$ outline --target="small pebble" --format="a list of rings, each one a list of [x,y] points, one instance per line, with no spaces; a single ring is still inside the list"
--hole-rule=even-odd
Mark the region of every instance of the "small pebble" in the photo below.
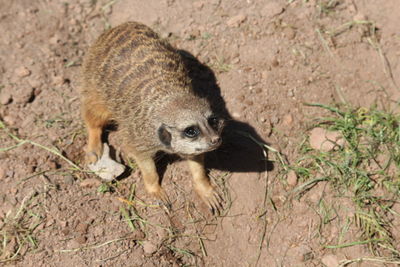
[[[279,66],[279,62],[276,58],[272,60],[271,65],[273,67],[278,67]]]
[[[77,237],[73,240],[75,241],[79,244],[85,244],[87,239],[85,236],[81,235]]]
[[[233,112],[232,115],[233,118],[238,119],[241,117],[241,114],[237,112]]]
[[[197,1],[193,3],[193,7],[197,8],[195,9],[199,9],[203,8],[204,4],[205,4],[204,1]]]
[[[265,1],[266,4],[263,9],[263,16],[267,18],[271,18],[280,14],[284,12],[284,5],[281,3],[277,1]]]
[[[86,223],[79,223],[75,228],[75,230],[82,234],[86,234],[88,230],[89,225]]]
[[[6,176],[6,172],[4,168],[0,166],[0,180],[4,179]]]
[[[53,84],[59,86],[63,84],[64,82],[64,78],[61,76],[53,76],[52,79]]]
[[[149,241],[144,241],[143,243],[143,247],[144,253],[150,255],[156,252],[157,250],[157,246],[155,245]]]
[[[5,91],[3,92],[2,90],[0,97],[0,104],[5,105],[6,105],[12,102],[12,96],[10,92]]]
[[[81,182],[80,185],[82,187],[97,187],[101,185],[101,181],[98,181],[100,180],[93,178],[89,178],[91,179],[86,179]]]
[[[328,267],[338,267],[339,265],[339,261],[337,257],[338,256],[336,256],[332,254],[330,254],[323,256],[323,258],[321,260],[322,263]]]
[[[272,116],[271,114],[270,120],[273,125],[274,125],[278,124],[280,120],[277,114],[273,114]]]
[[[290,40],[294,39],[296,35],[296,31],[291,27],[288,27],[284,29],[283,33],[286,38]]]
[[[30,78],[29,78],[28,82],[31,87],[34,88],[38,88],[42,85],[42,81],[40,77],[32,77]]]
[[[243,14],[238,14],[240,15],[237,15],[233,17],[232,17],[226,21],[226,24],[230,27],[239,27],[241,23],[242,24],[245,21],[247,17]]]
[[[64,220],[60,220],[59,223],[60,227],[64,228],[68,226],[68,221]]]
[[[31,73],[31,71],[27,68],[23,66],[16,68],[14,72],[17,77],[21,77],[20,78],[29,76]]]
[[[11,126],[15,126],[16,122],[16,118],[15,117],[10,115],[7,115],[3,117],[3,121],[8,125]]]
[[[46,222],[45,226],[46,228],[54,224],[55,222],[55,220],[54,219],[50,219]]]
[[[7,171],[6,172],[6,177],[9,178],[14,178],[15,172],[14,170],[9,170]],[[14,188],[13,187],[10,191],[12,192],[10,193],[16,194],[18,190]]]
[[[261,74],[261,78],[264,80],[268,78],[268,71],[263,71]]]
[[[287,176],[287,182],[289,186],[294,187],[296,186],[298,182],[298,178],[296,172],[292,170],[290,171],[289,172]]]
[[[70,230],[67,228],[65,228],[61,230],[61,232],[64,236],[68,236],[70,234]]]
[[[236,64],[240,62],[240,58],[239,57],[235,57],[231,62],[232,64]]]
[[[282,122],[283,125],[290,126],[293,122],[293,116],[291,114],[287,114],[283,117]]]
[[[366,21],[368,20],[367,16],[361,13],[359,13],[357,14],[353,17],[354,22],[355,21]]]
[[[73,176],[68,174],[69,175],[64,176],[64,183],[70,185],[72,185],[74,182],[75,181]]]
[[[21,88],[18,90],[15,91],[17,92],[13,95],[13,99],[14,99],[16,103],[21,104],[25,104],[31,101],[32,97],[34,94],[34,89],[31,87],[24,87],[26,88]]]

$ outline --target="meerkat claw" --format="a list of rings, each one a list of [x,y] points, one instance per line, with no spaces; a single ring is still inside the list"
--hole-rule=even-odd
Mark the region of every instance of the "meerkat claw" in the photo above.
[[[217,191],[212,187],[212,188],[207,191],[209,192],[199,191],[198,189],[198,193],[203,201],[209,208],[213,214],[220,214],[220,213],[223,208],[223,204],[222,206],[223,200],[223,199]]]
[[[168,196],[163,189],[161,189],[155,192],[152,192],[151,194],[156,200],[158,204],[162,204],[166,206],[169,209],[171,207],[171,203]]]
[[[97,154],[93,151],[89,151],[91,152],[86,152],[85,157],[85,163],[88,164],[93,164],[97,162],[99,158]]]

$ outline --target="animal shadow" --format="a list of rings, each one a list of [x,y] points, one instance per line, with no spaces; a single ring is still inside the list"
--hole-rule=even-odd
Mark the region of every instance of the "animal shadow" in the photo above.
[[[206,167],[233,172],[258,172],[269,171],[273,169],[273,165],[271,161],[267,160],[264,154],[264,149],[259,145],[266,142],[259,136],[254,128],[248,124],[233,119],[226,108],[226,105],[216,80],[215,75],[209,67],[199,62],[195,57],[185,50],[179,50],[190,76],[195,93],[202,97],[207,98],[210,103],[213,112],[224,117],[226,121],[226,125],[222,134],[223,142],[220,148],[215,151],[208,153],[206,160]]]

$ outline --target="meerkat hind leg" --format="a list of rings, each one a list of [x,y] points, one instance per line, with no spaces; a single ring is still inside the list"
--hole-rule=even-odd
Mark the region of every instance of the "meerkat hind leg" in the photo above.
[[[193,177],[194,187],[195,191],[196,191],[206,205],[215,212],[219,212],[222,207],[222,198],[211,184],[209,178],[206,173],[204,166],[204,155],[200,155],[187,160]]]
[[[142,174],[145,187],[147,192],[152,196],[157,199],[162,201],[168,206],[170,206],[170,202],[168,196],[165,192],[161,187],[156,167],[154,160],[151,156],[146,155],[142,155],[135,153],[133,156]]]

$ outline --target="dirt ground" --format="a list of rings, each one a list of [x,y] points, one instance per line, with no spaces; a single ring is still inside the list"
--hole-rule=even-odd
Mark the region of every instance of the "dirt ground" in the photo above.
[[[199,0],[195,1],[173,0],[70,0],[0,0],[0,119],[4,124],[0,132],[0,228],[2,235],[0,263],[12,266],[337,266],[347,260],[372,257],[371,251],[364,244],[332,250],[325,246],[339,243],[357,240],[358,229],[352,224],[343,237],[339,224],[351,219],[352,203],[338,202],[338,213],[329,224],[322,223],[318,208],[321,197],[335,201],[335,190],[321,182],[299,199],[288,198],[294,186],[302,182],[292,177],[287,181],[279,175],[279,163],[270,151],[266,160],[261,144],[252,141],[248,134],[278,150],[291,162],[297,159],[299,144],[304,141],[315,118],[327,114],[322,110],[303,103],[350,103],[355,106],[368,106],[375,104],[384,109],[395,108],[399,98],[400,70],[400,6],[397,0],[374,1],[370,0]],[[92,174],[83,171],[83,149],[87,136],[79,111],[79,72],[83,57],[88,47],[103,30],[129,20],[139,21],[149,25],[178,48],[188,52],[204,65],[195,74],[197,79],[222,96],[236,126],[221,149],[207,156],[207,164],[211,177],[224,195],[226,210],[219,216],[212,216],[192,191],[190,176],[185,162],[164,156],[159,163],[166,168],[162,182],[172,201],[172,212],[152,204],[144,191],[140,172],[135,168],[122,179],[110,184],[102,183]],[[351,266],[382,266],[382,262],[353,262]],[[110,133],[110,142],[119,152],[118,133]]]

